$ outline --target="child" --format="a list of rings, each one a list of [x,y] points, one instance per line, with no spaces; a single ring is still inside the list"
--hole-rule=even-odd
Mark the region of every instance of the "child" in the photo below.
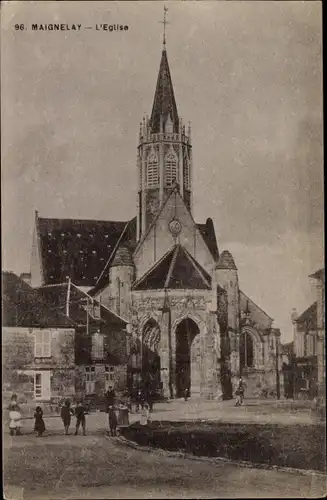
[[[16,435],[20,435],[21,434],[20,430],[22,425],[21,420],[21,414],[19,410],[18,405],[14,404],[11,404],[10,407],[9,417],[10,421],[9,423],[10,435],[12,436],[16,434]]]
[[[112,437],[116,436],[117,421],[117,417],[116,412],[113,406],[111,405],[110,405],[108,410],[109,420],[109,426],[110,432]]]
[[[70,406],[70,401],[67,399],[64,404],[64,405],[61,409],[61,419],[62,419],[65,431],[65,435],[68,435],[68,432],[71,421],[71,418],[72,410]]]
[[[86,420],[85,416],[87,412],[86,409],[81,401],[80,400],[77,404],[75,411],[76,421],[76,427],[75,434],[73,435],[78,435],[78,431],[81,424],[82,425],[83,433],[84,437],[86,434],[85,430],[86,426]]]
[[[148,403],[145,403],[143,408],[140,421],[140,425],[144,425],[143,426],[147,425],[149,420],[150,416],[149,406]]]
[[[36,409],[34,416],[35,420],[35,424],[34,429],[37,433],[37,436],[41,438],[45,430],[45,424],[43,418],[43,411],[40,406],[37,406]]]

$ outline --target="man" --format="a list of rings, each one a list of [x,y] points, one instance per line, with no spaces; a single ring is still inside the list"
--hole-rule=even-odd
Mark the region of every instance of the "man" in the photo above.
[[[77,404],[75,411],[76,421],[76,430],[74,435],[78,435],[78,431],[81,424],[82,426],[83,434],[85,437],[86,433],[85,431],[86,425],[86,420],[85,416],[87,412],[86,409],[81,401],[80,400]]]
[[[111,407],[109,406],[114,406],[115,402],[115,392],[113,387],[111,386],[110,386],[106,394],[106,400],[107,408]]]

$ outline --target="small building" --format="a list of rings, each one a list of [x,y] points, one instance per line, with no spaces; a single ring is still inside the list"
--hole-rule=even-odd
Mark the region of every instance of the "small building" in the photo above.
[[[125,391],[127,382],[127,351],[126,322],[70,283],[33,289],[23,280],[10,272],[4,272],[2,276],[3,284],[3,322],[2,335],[3,357],[3,380],[5,390],[8,394],[14,392],[27,400],[34,400],[49,402],[59,398],[77,395],[82,396],[102,396],[109,386],[114,386],[117,391]]]
[[[292,372],[294,397],[297,398],[311,398],[317,395],[318,391],[324,392],[325,382],[325,336],[324,313],[324,268],[309,276],[315,280],[316,294],[316,300],[303,312],[299,316],[294,308],[291,316],[294,332],[294,337],[292,357],[289,361],[286,371]]]

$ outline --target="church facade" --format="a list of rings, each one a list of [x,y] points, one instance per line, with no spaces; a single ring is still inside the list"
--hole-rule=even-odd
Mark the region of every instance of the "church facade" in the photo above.
[[[246,383],[248,397],[275,393],[281,368],[280,331],[273,327],[273,319],[239,289],[238,271],[232,256],[228,250],[219,251],[212,219],[208,218],[205,223],[196,223],[193,217],[193,168],[191,126],[185,126],[178,113],[168,61],[166,47],[164,43],[151,116],[145,116],[140,124],[137,155],[138,189],[136,217],[128,221],[108,221],[42,218],[36,213],[31,265],[31,285],[36,288],[63,283],[69,279],[129,323],[126,339],[130,355],[128,371],[129,385],[150,384],[160,391],[164,397],[181,397],[187,388],[191,395],[211,399],[232,397],[237,379],[242,375]]]

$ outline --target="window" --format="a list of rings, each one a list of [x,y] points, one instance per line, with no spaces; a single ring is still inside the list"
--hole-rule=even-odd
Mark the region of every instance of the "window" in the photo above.
[[[37,371],[34,375],[34,393],[35,399],[44,400],[50,400],[51,396],[51,375],[50,371]]]
[[[104,355],[104,340],[102,335],[98,333],[96,333],[92,338],[92,358],[95,359],[103,359]]]
[[[176,182],[177,178],[177,158],[175,154],[176,153],[170,152],[166,155],[165,165],[166,175],[166,186],[173,186],[174,182]]]
[[[86,394],[91,394],[95,392],[95,367],[93,366],[89,366],[91,367],[85,367],[85,390]]]
[[[241,335],[240,344],[240,364],[241,368],[248,367],[253,367],[254,365],[254,349],[252,336],[248,333],[246,332]]]
[[[155,153],[153,151],[149,156],[147,162],[147,186],[149,187],[153,186],[157,186],[159,183],[158,159]]]
[[[185,156],[184,161],[184,188],[189,189],[190,189],[190,167],[188,159]]]
[[[105,390],[107,390],[114,385],[114,367],[110,366],[105,366]]]
[[[35,334],[35,357],[39,358],[42,357],[51,357],[51,335],[50,331],[36,331]]]

